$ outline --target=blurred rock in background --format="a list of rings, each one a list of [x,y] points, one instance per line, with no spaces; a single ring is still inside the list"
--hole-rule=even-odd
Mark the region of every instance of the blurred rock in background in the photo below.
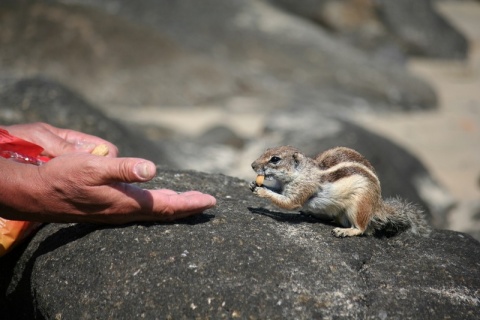
[[[468,42],[465,36],[457,30],[443,17],[436,12],[432,1],[428,0],[377,1],[371,0],[268,0],[272,3],[284,8],[288,11],[310,20],[324,27],[341,39],[368,52],[378,58],[391,62],[403,62],[409,55],[423,56],[433,58],[460,59],[466,58],[468,51]]]
[[[423,206],[434,227],[460,230],[480,239],[480,147],[480,5],[479,1],[383,0],[136,0],[5,0],[0,3],[0,124],[9,124],[40,121],[97,135],[116,143],[121,155],[150,158],[159,165],[158,176],[145,186],[149,188],[170,188],[180,192],[195,189],[215,195],[219,204],[202,215],[169,224],[133,224],[116,228],[85,224],[49,224],[0,262],[0,314],[16,319],[104,318],[249,318],[441,318],[474,319],[478,305],[478,242],[465,234],[437,229],[426,239],[405,233],[394,237],[360,237],[339,240],[330,234],[332,226],[297,213],[282,213],[248,191],[248,181],[255,177],[250,165],[267,147],[291,143],[312,156],[339,144],[357,149],[371,161],[380,176],[384,196],[400,196]]]
[[[232,1],[208,0],[200,2],[184,1],[146,1],[136,2],[120,1],[54,1],[16,2],[2,6],[1,31],[2,56],[0,62],[4,72],[19,76],[45,75],[72,87],[102,107],[117,105],[165,105],[188,106],[208,103],[221,104],[230,97],[246,95],[257,96],[265,100],[266,107],[276,108],[306,104],[316,105],[343,96],[365,98],[380,108],[420,109],[435,107],[436,99],[432,89],[423,81],[406,72],[404,68],[375,62],[365,53],[336,39],[321,28],[260,1]]]
[[[436,10],[433,1],[310,0],[296,1],[282,0],[128,1],[124,0],[84,1],[69,0],[51,1],[25,1],[3,1],[0,5],[0,67],[2,72],[0,120],[4,123],[42,121],[99,135],[119,144],[122,154],[144,156],[166,166],[223,173],[249,180],[252,173],[249,164],[268,146],[291,143],[312,155],[335,145],[350,146],[365,154],[378,169],[385,195],[400,195],[424,206],[436,227],[449,228],[448,214],[457,201],[420,160],[408,150],[370,130],[370,125],[356,121],[364,114],[438,112],[438,97],[433,86],[408,70],[406,63],[413,56],[433,58],[464,59],[469,51],[467,38]]]

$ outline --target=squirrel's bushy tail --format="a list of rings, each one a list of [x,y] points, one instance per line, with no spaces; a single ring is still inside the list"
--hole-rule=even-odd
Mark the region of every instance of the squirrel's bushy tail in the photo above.
[[[388,234],[393,233],[395,234],[401,232],[406,231],[423,236],[427,236],[431,233],[431,228],[426,220],[423,210],[416,205],[399,198],[389,198],[384,201],[384,206],[382,214],[377,215],[371,222],[373,229],[388,233]]]

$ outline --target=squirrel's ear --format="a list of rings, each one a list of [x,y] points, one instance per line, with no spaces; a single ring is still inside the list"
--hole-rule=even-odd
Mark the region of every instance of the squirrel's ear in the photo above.
[[[302,153],[298,152],[294,152],[293,155],[294,163],[295,161],[295,166],[298,166],[299,163],[302,158],[304,157]]]

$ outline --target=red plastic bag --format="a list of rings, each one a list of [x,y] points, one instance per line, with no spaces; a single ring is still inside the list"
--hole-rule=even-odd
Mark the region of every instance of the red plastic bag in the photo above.
[[[36,165],[40,165],[45,162],[51,159],[40,154],[43,150],[43,148],[37,145],[19,138],[11,135],[5,130],[0,128],[0,156],[14,161]],[[33,233],[41,224],[40,222],[20,221],[9,220],[0,217],[0,257],[4,255],[17,244]]]

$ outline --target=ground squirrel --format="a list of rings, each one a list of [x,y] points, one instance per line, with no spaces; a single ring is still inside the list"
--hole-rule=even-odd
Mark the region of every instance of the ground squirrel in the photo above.
[[[414,233],[428,235],[430,229],[427,224],[422,211],[416,206],[397,198],[382,200],[380,182],[374,169],[368,160],[355,150],[343,147],[338,147],[325,151],[313,159],[306,156],[297,149],[290,146],[282,146],[268,149],[256,160],[252,164],[252,168],[258,175],[257,181],[250,184],[250,188],[257,196],[270,199],[276,206],[290,210],[299,210],[320,218],[333,220],[344,228],[334,228],[332,232],[337,237],[357,236],[364,234],[371,234],[378,230],[383,230],[396,233],[407,229]]]

